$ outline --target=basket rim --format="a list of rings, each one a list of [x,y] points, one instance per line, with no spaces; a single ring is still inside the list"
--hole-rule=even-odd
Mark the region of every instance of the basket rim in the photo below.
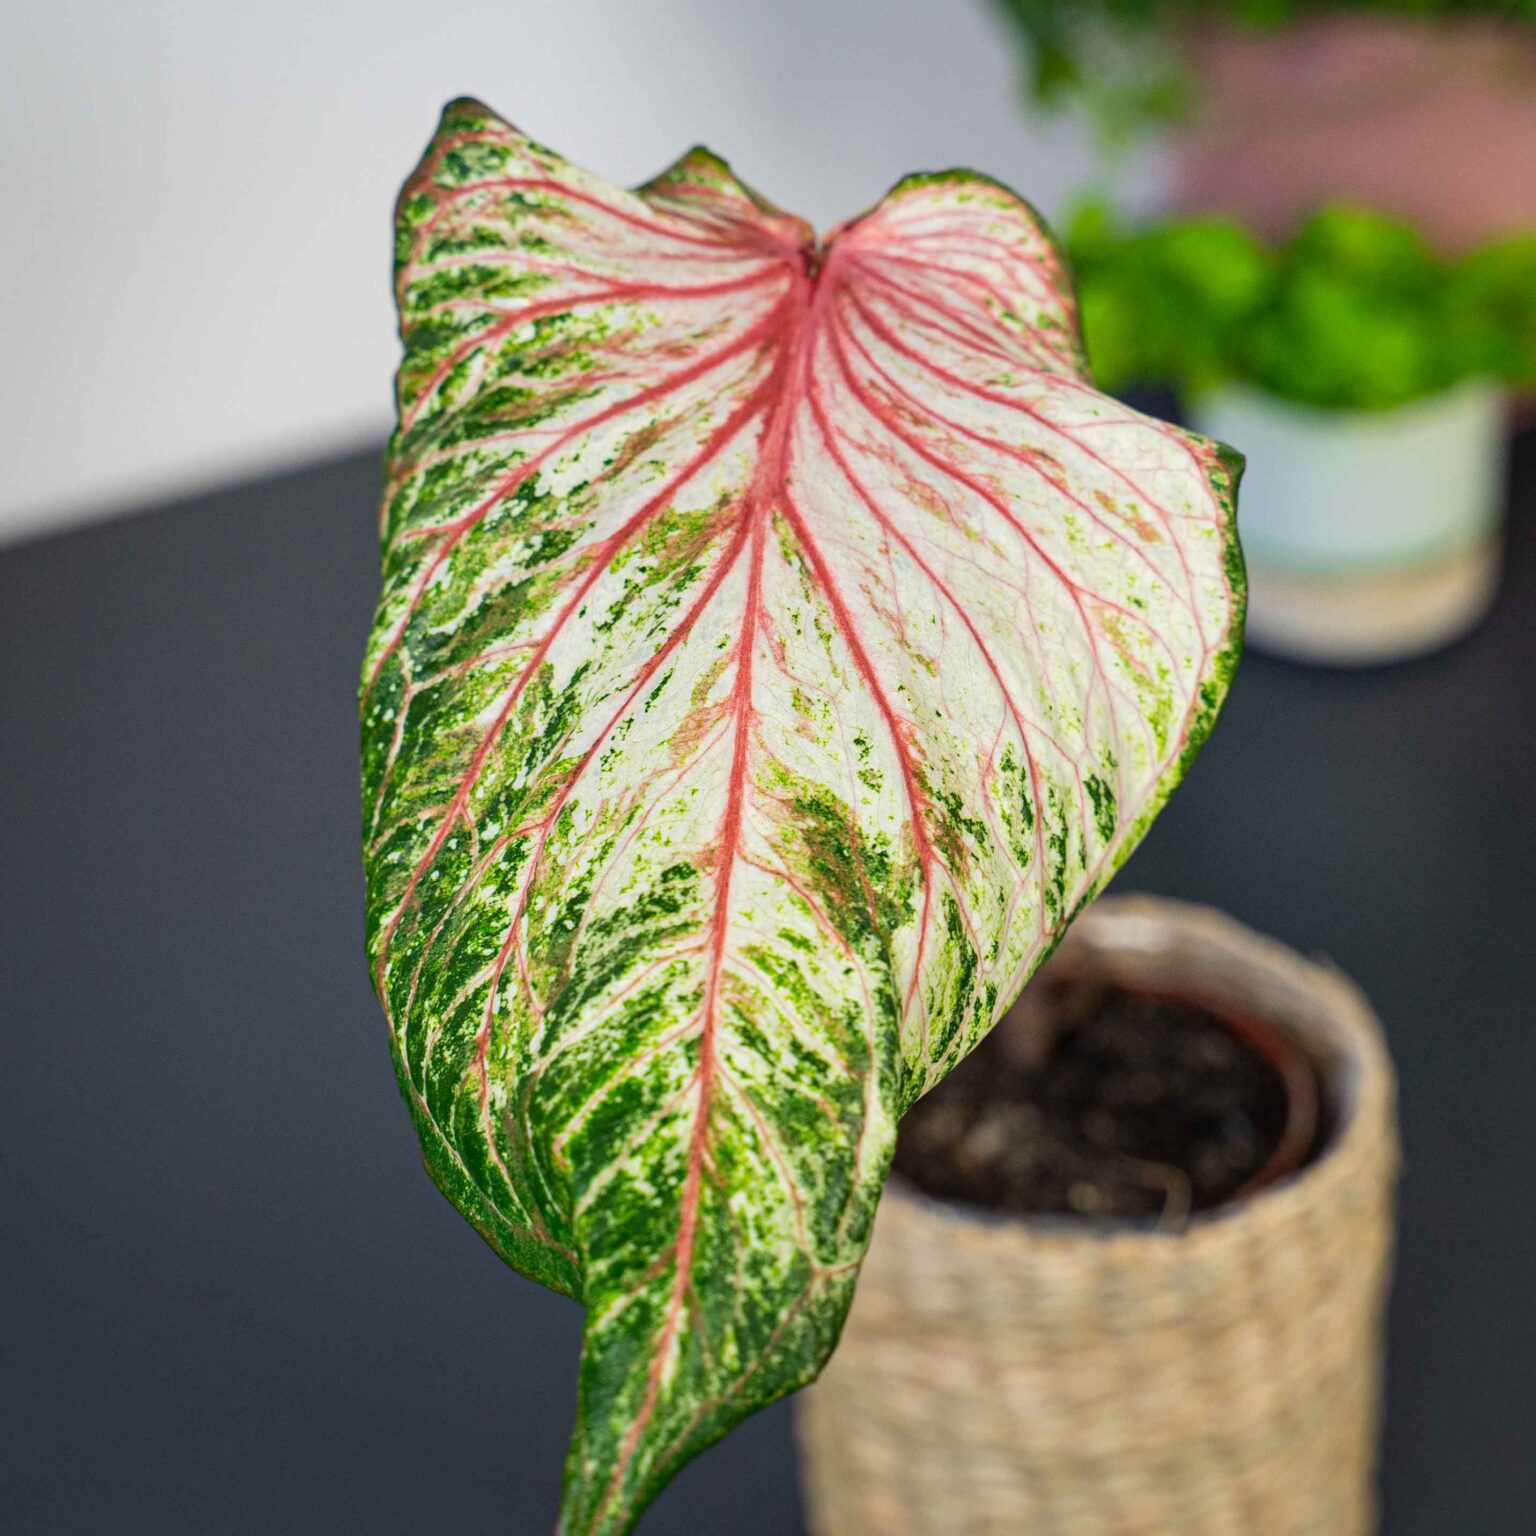
[[[1308,1037],[1324,1091],[1339,1116],[1324,1145],[1303,1167],[1250,1195],[1192,1215],[1175,1230],[1159,1226],[1155,1218],[1114,1220],[1057,1214],[1020,1215],[929,1195],[892,1169],[881,1201],[894,1195],[922,1215],[971,1232],[1105,1243],[1139,1243],[1158,1248],[1185,1245],[1205,1234],[1229,1230],[1236,1224],[1283,1217],[1290,1208],[1310,1201],[1320,1187],[1349,1176],[1348,1164],[1360,1162],[1391,1118],[1397,1085],[1380,1020],[1357,984],[1327,959],[1310,959],[1283,942],[1254,930],[1219,908],[1141,892],[1101,896],[1075,920],[1050,963],[1063,967],[1080,954],[1153,953],[1156,934],[1204,946],[1271,978],[1282,975],[1315,1006]],[[1277,1019],[1259,1009],[1274,1026],[1301,1034],[1295,1019]],[[1317,1059],[1320,1043],[1328,1047],[1325,1059]],[[1202,994],[1196,983],[1190,992],[1197,1000]]]

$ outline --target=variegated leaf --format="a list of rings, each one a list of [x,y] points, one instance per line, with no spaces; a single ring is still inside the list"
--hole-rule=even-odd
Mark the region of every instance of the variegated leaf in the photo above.
[[[1136,414],[1088,384],[1060,255],[1025,203],[967,171],[914,177],[821,243],[698,149],[637,193],[605,185],[466,100],[452,105],[398,205],[397,283],[404,351],[383,513],[384,581],[362,692],[369,952],[428,1167],[447,1194],[509,1263],[587,1305],[578,1423],[566,1471],[563,1533],[622,1533],[680,1464],[748,1413],[812,1378],[838,1338],[902,1110],[970,1050],[1143,831],[1213,721],[1237,651],[1243,584],[1232,519],[1235,462],[1212,444]],[[465,1348],[495,1335],[478,1319]]]

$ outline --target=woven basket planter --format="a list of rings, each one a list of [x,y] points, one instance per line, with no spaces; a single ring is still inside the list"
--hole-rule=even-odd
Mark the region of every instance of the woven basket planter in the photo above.
[[[1022,1221],[932,1201],[894,1179],[884,1198],[852,1311],[835,1358],[797,1403],[810,1529],[818,1536],[1351,1536],[1373,1530],[1382,1308],[1391,1247],[1396,1152],[1393,1079],[1377,1023],[1359,992],[1341,976],[1208,910],[1149,898],[1108,898],[1084,913],[1050,964],[1255,1014],[1291,1030],[1319,1066],[1332,1129],[1322,1153],[1297,1176],[1172,1232],[1062,1220]]]

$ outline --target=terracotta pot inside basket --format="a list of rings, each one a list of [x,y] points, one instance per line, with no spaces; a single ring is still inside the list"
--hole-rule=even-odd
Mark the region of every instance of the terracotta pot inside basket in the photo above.
[[[1047,970],[968,1060],[912,1110],[903,1124],[895,1164],[898,1174],[930,1196],[1016,1215],[1077,1217],[1181,1228],[1191,1215],[1240,1200],[1304,1167],[1327,1136],[1318,1068],[1292,1034],[1259,1017],[1208,1005],[1191,994],[1126,987],[1081,975],[1053,976]]]

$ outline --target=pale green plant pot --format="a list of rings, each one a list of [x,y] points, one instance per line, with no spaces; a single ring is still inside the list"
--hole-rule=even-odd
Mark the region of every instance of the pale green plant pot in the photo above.
[[[1240,451],[1248,460],[1239,503],[1239,529],[1249,572],[1248,642],[1264,650],[1302,660],[1343,666],[1393,661],[1433,651],[1466,633],[1484,615],[1496,591],[1500,566],[1499,515],[1504,423],[1504,396],[1491,384],[1474,380],[1438,395],[1385,411],[1335,411],[1300,405],[1243,385],[1229,385],[1191,401],[1191,425]]]

